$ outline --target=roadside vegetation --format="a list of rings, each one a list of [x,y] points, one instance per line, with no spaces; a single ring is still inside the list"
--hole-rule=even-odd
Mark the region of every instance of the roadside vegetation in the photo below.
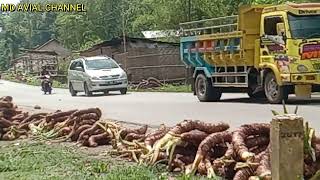
[[[119,180],[117,179],[126,180],[138,180],[161,179],[165,180],[169,178],[169,174],[165,173],[163,168],[154,168],[143,166],[138,166],[132,163],[120,161],[99,157],[93,157],[83,152],[80,152],[68,146],[56,145],[52,145],[41,142],[17,142],[12,144],[0,145],[0,176],[2,179],[19,180],[30,180],[63,179],[100,180]],[[190,178],[183,176],[175,177],[175,179],[182,180],[195,179],[194,177]]]
[[[7,73],[2,75],[2,79],[14,82],[21,83],[29,85],[37,86],[41,86],[41,80],[34,76],[28,75],[24,75],[22,76],[16,75],[12,73]],[[67,85],[56,80],[53,80],[53,88],[67,88]]]
[[[180,92],[192,92],[191,87],[190,85],[184,85],[178,84],[180,85],[168,84],[164,84],[163,86],[159,87],[144,89],[140,89],[138,90],[133,87],[129,86],[129,89],[127,89],[131,92]],[[9,81],[26,84],[28,85],[39,86],[41,85],[41,80],[33,76],[20,76],[20,77],[12,73],[5,73],[7,74],[3,74],[2,78]],[[60,81],[54,80],[53,81],[53,88],[61,88],[66,89],[68,88],[67,84],[59,82]]]
[[[238,6],[242,4],[280,4],[286,2],[287,0],[210,0],[193,0],[189,1],[181,0],[164,0],[160,1],[156,0],[97,0],[93,3],[89,0],[79,0],[75,2],[85,4],[86,13],[60,13],[56,12],[40,13],[33,13],[15,12],[0,16],[0,24],[3,30],[0,33],[0,70],[7,70],[12,60],[23,54],[23,49],[31,49],[40,45],[46,42],[51,38],[55,38],[62,42],[64,46],[74,51],[84,50],[100,42],[121,36],[125,32],[127,36],[136,37],[144,37],[141,31],[156,30],[178,30],[179,23],[183,22],[229,15],[237,14]],[[161,39],[167,41],[178,42],[179,38],[173,37]],[[318,0],[289,0],[292,2],[318,2]],[[33,0],[32,3],[41,3],[45,4],[52,1],[46,0]],[[69,3],[72,1],[66,0],[54,0],[58,4]],[[20,0],[21,4],[30,2],[25,0]]]
[[[138,89],[138,90],[134,88],[129,87],[129,91],[136,92],[192,92],[191,87],[191,85],[177,85],[167,84],[162,85],[164,86],[152,88],[146,89]]]

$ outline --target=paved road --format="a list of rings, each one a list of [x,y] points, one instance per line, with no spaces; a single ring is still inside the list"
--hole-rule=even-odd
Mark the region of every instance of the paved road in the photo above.
[[[104,117],[134,123],[144,123],[157,126],[162,123],[169,125],[173,125],[184,119],[197,119],[211,122],[224,121],[230,123],[233,128],[241,124],[253,122],[268,122],[272,119],[271,109],[282,111],[281,105],[271,105],[260,102],[252,102],[246,94],[224,94],[222,98],[222,102],[214,103],[201,103],[190,93],[129,93],[126,95],[120,95],[116,92],[107,96],[98,95],[93,97],[85,97],[81,94],[77,97],[71,97],[66,89],[54,89],[53,95],[43,95],[39,87],[23,85],[0,80],[0,96],[9,95],[13,96],[16,103],[21,106],[30,106],[39,105],[44,108],[54,110],[58,109],[65,110],[79,108],[98,107],[102,109]],[[289,101],[289,107],[292,112],[297,104],[299,104],[300,114],[310,121],[311,125],[320,131],[320,95],[314,99],[305,103],[293,99]]]

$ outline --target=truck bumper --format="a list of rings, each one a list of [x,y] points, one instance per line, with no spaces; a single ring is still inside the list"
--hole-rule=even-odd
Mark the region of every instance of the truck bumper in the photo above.
[[[302,74],[290,74],[290,79],[292,84],[307,84],[316,85],[320,85],[320,73],[302,73],[304,74],[300,73]]]

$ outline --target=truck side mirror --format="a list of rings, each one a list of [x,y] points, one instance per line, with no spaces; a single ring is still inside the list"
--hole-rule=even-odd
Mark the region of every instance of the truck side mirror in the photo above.
[[[277,34],[280,36],[285,36],[285,27],[284,23],[277,23]]]

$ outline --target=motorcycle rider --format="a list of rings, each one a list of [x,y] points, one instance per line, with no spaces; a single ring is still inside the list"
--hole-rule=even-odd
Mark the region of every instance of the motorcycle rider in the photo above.
[[[40,72],[40,76],[42,80],[41,83],[42,90],[45,90],[43,89],[44,85],[44,81],[45,81],[47,77],[45,76],[50,76],[49,72],[47,71],[46,66],[42,66],[42,71]],[[49,80],[51,84],[51,80],[49,78]]]

